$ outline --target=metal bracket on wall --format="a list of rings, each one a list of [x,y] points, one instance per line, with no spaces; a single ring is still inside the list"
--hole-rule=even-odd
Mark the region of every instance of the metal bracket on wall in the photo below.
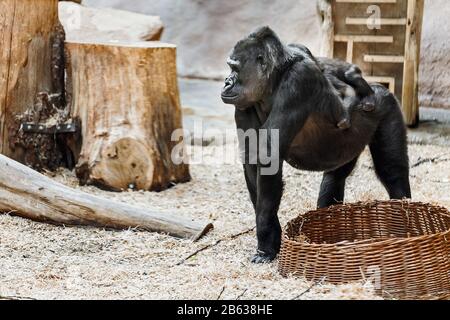
[[[21,124],[20,130],[26,133],[45,134],[55,134],[76,133],[78,130],[77,125],[74,123],[61,124],[57,125],[52,125],[26,122]]]

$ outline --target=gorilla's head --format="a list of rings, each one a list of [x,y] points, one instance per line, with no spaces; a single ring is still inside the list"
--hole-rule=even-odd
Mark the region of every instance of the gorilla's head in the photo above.
[[[226,78],[224,87],[221,96],[224,103],[234,105],[239,109],[245,109],[252,106],[266,98],[272,92],[273,79],[276,72],[288,59],[286,50],[276,34],[268,27],[262,27],[243,40],[239,41],[234,48],[227,62],[231,69],[231,74]]]

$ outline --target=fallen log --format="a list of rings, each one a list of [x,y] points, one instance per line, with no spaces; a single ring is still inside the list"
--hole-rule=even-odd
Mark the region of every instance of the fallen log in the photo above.
[[[68,187],[55,181],[7,157],[0,155],[0,206],[0,212],[8,212],[12,214],[37,221],[63,225],[84,225],[120,229],[136,228],[142,230],[164,233],[177,237],[191,239],[195,241],[199,239],[213,228],[212,224],[204,222],[195,222],[190,219],[177,216],[172,214],[153,211],[125,204],[85,193]]]

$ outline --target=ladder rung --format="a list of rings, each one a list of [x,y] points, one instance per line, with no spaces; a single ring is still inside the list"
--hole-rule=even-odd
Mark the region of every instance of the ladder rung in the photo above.
[[[372,20],[375,24],[386,25],[406,25],[407,23],[407,19],[405,18],[382,18],[378,19],[366,18],[357,18],[347,17],[346,20],[346,24],[349,25],[368,25],[372,24]]]
[[[358,35],[335,35],[334,40],[337,42],[347,42],[351,41],[356,42],[380,43],[393,43],[394,39],[393,36],[380,36]]]
[[[337,3],[375,3],[373,4],[379,3],[377,4],[384,3],[394,4],[398,2],[395,0],[336,0]]]
[[[364,60],[365,62],[374,63],[404,63],[404,57],[402,56],[382,55],[364,55]]]

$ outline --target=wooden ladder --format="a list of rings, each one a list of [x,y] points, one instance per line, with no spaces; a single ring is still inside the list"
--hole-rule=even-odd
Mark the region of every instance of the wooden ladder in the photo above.
[[[342,59],[360,66],[367,81],[380,83],[386,85],[397,97],[401,101],[406,123],[411,126],[417,125],[419,117],[418,82],[421,34],[424,4],[424,0],[318,0],[323,19],[322,29],[323,33],[323,40],[321,54],[325,56]]]

